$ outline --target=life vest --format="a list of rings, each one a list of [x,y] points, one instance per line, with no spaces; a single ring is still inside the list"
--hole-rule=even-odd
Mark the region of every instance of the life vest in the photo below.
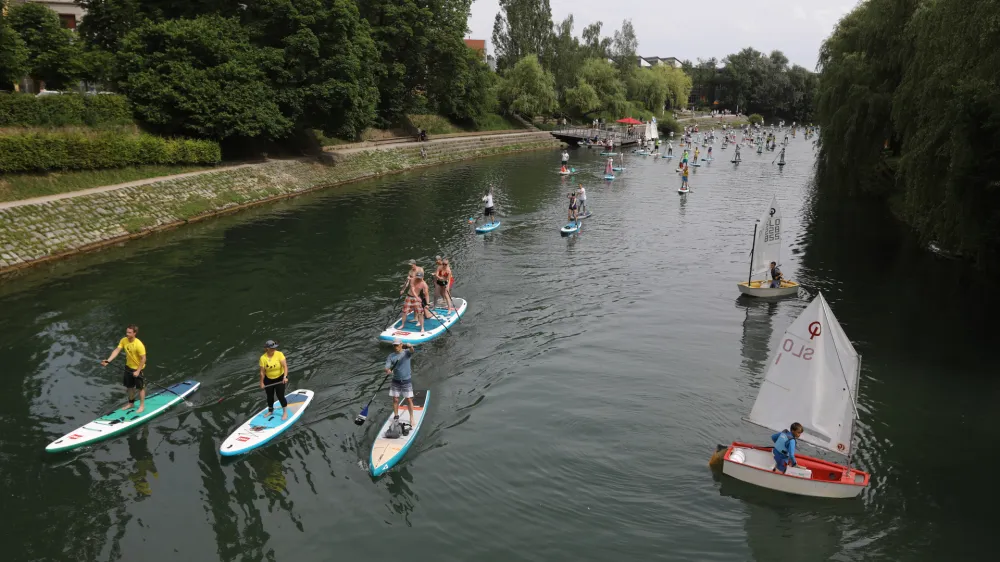
[[[783,430],[779,435],[774,444],[774,451],[785,457],[789,457],[789,453],[788,446],[790,441],[794,441],[794,438],[792,434],[786,430]]]

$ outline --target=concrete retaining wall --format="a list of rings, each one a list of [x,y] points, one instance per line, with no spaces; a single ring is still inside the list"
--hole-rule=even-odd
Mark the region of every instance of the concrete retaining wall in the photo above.
[[[103,246],[219,214],[343,183],[436,164],[505,153],[558,147],[559,143],[549,133],[528,132],[508,135],[487,135],[416,144],[395,145],[374,149],[350,149],[324,155],[323,160],[281,160],[156,180],[95,193],[71,194],[61,199],[39,202],[18,202],[7,208],[0,208],[0,273]]]

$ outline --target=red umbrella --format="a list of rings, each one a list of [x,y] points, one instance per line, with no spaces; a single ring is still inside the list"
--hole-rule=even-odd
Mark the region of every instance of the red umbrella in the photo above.
[[[621,123],[634,125],[638,124],[642,124],[642,122],[633,118],[629,117],[627,118],[619,119],[617,122]]]

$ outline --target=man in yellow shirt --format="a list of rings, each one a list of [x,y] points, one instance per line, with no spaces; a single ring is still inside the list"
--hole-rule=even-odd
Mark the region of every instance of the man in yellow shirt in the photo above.
[[[136,413],[144,412],[145,390],[145,382],[142,375],[147,359],[145,345],[137,338],[138,328],[135,324],[129,324],[126,330],[126,336],[119,341],[118,345],[107,359],[101,362],[101,366],[106,366],[116,358],[124,348],[126,355],[126,363],[123,373],[123,383],[127,391],[128,401],[122,409],[131,409],[134,405],[136,390],[139,394],[140,405]]]
[[[273,413],[273,405],[276,393],[282,408],[282,420],[286,420],[288,416],[285,392],[285,386],[288,382],[288,369],[286,359],[282,352],[277,351],[278,344],[273,340],[266,340],[265,345],[265,352],[259,359],[260,375],[260,387],[265,390],[269,415]]]

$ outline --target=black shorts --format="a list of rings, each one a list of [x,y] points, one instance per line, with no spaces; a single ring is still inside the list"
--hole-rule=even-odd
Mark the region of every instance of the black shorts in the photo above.
[[[494,215],[494,208],[492,207],[486,207],[484,210],[484,216],[490,216]]]
[[[145,385],[143,375],[142,371],[138,377],[133,376],[134,369],[130,368],[126,366],[123,371],[123,385],[129,389],[143,390]]]

